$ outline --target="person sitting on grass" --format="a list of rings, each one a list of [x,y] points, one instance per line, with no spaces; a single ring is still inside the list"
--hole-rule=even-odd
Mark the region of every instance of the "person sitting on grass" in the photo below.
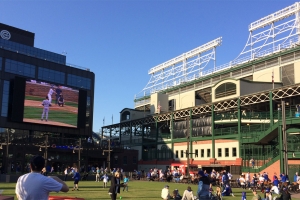
[[[190,186],[189,187],[188,185],[187,190],[185,190],[183,194],[182,199],[189,200],[193,200],[194,198],[194,196],[192,190]]]

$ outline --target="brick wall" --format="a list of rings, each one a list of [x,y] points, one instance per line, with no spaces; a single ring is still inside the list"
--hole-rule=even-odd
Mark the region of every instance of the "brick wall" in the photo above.
[[[36,96],[44,98],[47,96],[50,89],[50,86],[48,85],[44,85],[37,83],[26,82],[26,86],[25,95],[28,96],[26,95]],[[77,91],[72,90],[68,89],[63,89],[61,88],[63,96],[65,101],[69,101],[77,103],[78,102],[78,98],[79,92]],[[56,96],[54,92],[52,95],[52,100],[56,100]],[[52,89],[55,91],[56,87]]]

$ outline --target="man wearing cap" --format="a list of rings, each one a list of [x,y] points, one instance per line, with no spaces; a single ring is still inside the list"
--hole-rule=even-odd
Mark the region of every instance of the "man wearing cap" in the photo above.
[[[168,185],[164,185],[166,186],[162,189],[161,196],[161,198],[164,200],[169,200],[170,198],[169,190],[169,186]]]
[[[197,194],[199,199],[203,200],[207,200],[211,199],[209,197],[209,190],[210,182],[207,176],[206,177],[204,173],[201,169],[198,173],[200,177],[199,181]]]

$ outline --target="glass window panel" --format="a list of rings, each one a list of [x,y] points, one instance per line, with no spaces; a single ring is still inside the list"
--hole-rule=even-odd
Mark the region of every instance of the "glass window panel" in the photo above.
[[[9,81],[4,81],[3,88],[2,103],[1,114],[2,115],[0,116],[7,117],[8,111],[8,104],[9,92],[9,88],[10,84]]]
[[[27,76],[33,78],[35,77],[35,66],[33,65],[28,64],[12,60],[8,59],[6,59],[5,64],[5,72],[7,72],[24,76]]]
[[[88,78],[86,78],[70,74],[68,74],[67,80],[67,84],[71,86],[72,86],[84,89],[90,89],[91,85],[91,80]]]
[[[39,67],[38,70],[38,79],[47,81],[52,82],[61,83],[59,84],[64,84],[65,82],[65,74],[64,72],[60,72],[55,70],[48,69],[41,67]]]
[[[0,57],[0,70],[2,70],[2,57]]]

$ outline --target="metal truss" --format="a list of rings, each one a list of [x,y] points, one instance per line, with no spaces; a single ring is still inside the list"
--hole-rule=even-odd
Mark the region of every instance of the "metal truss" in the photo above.
[[[139,99],[142,96],[147,96],[153,93],[173,87],[211,74],[217,72],[245,63],[254,59],[260,58],[285,49],[294,47],[300,43],[299,35],[300,31],[300,3],[296,1],[296,3],[258,20],[249,25],[249,36],[244,48],[237,58],[225,64],[216,67],[214,62],[214,67],[204,71],[203,69],[206,67],[210,60],[216,60],[215,53],[215,48],[221,44],[221,37],[197,48],[189,52],[183,54],[151,69],[148,72],[151,76],[150,80],[140,94],[140,97],[135,96],[135,99]],[[209,49],[212,52],[207,52]],[[207,54],[202,55],[204,52]],[[260,32],[256,31],[260,29]]]
[[[238,57],[247,55],[247,60],[252,60],[256,58],[260,58],[272,53],[278,52],[283,49],[290,48],[299,43],[299,10],[300,12],[299,2],[296,3],[265,17],[254,22],[249,25],[249,35],[248,40],[244,48]],[[259,29],[262,29],[262,31],[254,34],[254,30],[255,31]],[[280,24],[274,24],[278,22]]]
[[[240,104],[241,106],[248,105],[270,101],[269,94],[269,92],[265,92],[267,91],[263,92],[262,92],[258,94],[255,94],[247,96],[241,96],[240,99]]]
[[[221,37],[216,39],[194,49],[170,60],[157,66],[150,69],[148,73],[151,77],[149,81],[141,93],[143,93],[144,96],[179,85],[185,82],[188,82],[202,76],[202,71],[208,64],[211,60],[215,60],[216,58],[215,48],[221,45],[222,39]]]
[[[234,109],[238,107],[238,98],[217,102],[206,104],[199,106],[184,109],[172,112],[156,115],[149,117],[131,121],[132,122],[123,122],[119,124],[110,125],[110,126],[103,127],[103,132],[107,135],[113,136],[126,135],[133,133],[137,136],[139,136],[142,134],[142,130],[144,127],[144,133],[146,138],[151,132],[151,130],[156,122],[160,122],[169,121],[172,119],[172,114],[174,120],[186,120],[187,117],[190,117],[190,112],[192,113],[192,117],[210,113],[212,112],[212,105],[214,105],[214,111],[225,111]],[[273,100],[276,100],[296,96],[300,96],[300,84],[293,85],[271,90]],[[258,93],[239,97],[240,101],[240,106],[245,106],[270,101],[269,91],[263,91]]]
[[[280,99],[288,97],[296,96],[300,95],[300,85],[295,85],[293,86],[287,87],[276,90],[273,91],[273,97],[274,101],[276,99]]]

